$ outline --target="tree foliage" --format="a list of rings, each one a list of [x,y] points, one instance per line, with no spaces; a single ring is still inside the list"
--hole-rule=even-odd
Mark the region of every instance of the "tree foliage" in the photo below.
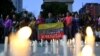
[[[55,16],[59,14],[63,14],[67,12],[68,12],[68,8],[66,7],[68,7],[65,3],[53,2],[51,3],[43,3],[41,7],[43,11],[42,12],[45,18],[47,15],[47,13],[51,12],[51,14],[52,12],[54,16]]]
[[[10,1],[12,0],[0,0],[0,14],[4,14],[5,15],[10,14],[12,10],[15,10],[15,8],[12,2]]]

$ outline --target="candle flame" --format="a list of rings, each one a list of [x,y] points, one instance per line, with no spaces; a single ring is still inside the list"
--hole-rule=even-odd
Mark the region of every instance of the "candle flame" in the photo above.
[[[30,36],[32,32],[31,28],[27,26],[23,27],[16,33],[19,35],[17,35],[20,40],[27,40]]]
[[[10,45],[9,43],[10,49],[10,56],[29,56],[30,54],[29,50],[30,52],[30,45],[31,43],[29,39],[28,39],[30,36],[32,32],[31,28],[27,26],[24,27],[20,29],[19,29],[17,33],[12,33],[10,36]]]
[[[81,34],[79,33],[78,33],[74,36],[77,38],[81,38]]]
[[[80,56],[95,56],[94,50],[95,38],[93,34],[92,28],[91,27],[87,27],[86,32],[87,36],[86,34],[85,41],[85,47],[84,45],[83,49],[81,53],[82,55]]]
[[[86,32],[87,36],[93,36],[93,32],[91,27],[87,27]]]

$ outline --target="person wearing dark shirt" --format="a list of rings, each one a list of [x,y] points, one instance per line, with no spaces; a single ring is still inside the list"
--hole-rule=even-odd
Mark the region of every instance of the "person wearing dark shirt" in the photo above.
[[[3,24],[3,15],[1,15],[0,20],[0,34],[1,38],[0,36],[0,42],[2,42],[3,38],[4,27]]]
[[[39,25],[39,24],[43,24],[45,20],[44,19],[41,15],[39,15],[37,21],[36,19],[36,24]]]
[[[46,18],[45,23],[55,23],[56,21],[56,19],[52,17],[52,13],[48,13],[48,18]]]
[[[72,33],[73,37],[74,37],[77,32],[79,31],[80,25],[80,21],[78,15],[79,14],[75,14],[72,21],[72,31],[73,35]]]
[[[67,12],[66,15],[65,19],[65,23],[66,27],[65,25],[66,29],[66,34],[68,37],[68,39],[71,39],[72,37],[72,31],[71,33],[72,29],[72,18],[73,18],[70,12]]]
[[[5,20],[4,23],[4,37],[7,36],[8,36],[12,29],[12,24],[13,24],[11,19],[10,19],[9,15],[7,15]]]
[[[3,15],[1,15],[0,20],[0,27],[3,27]]]

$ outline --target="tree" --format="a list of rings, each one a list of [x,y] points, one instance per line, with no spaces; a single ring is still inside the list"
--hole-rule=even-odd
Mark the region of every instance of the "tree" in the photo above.
[[[57,16],[59,14],[66,14],[64,13],[68,12],[68,7],[67,9],[68,6],[64,3],[56,2],[52,2],[50,3],[44,3],[41,5],[42,11],[43,9],[42,13],[44,17],[47,17],[47,13],[51,12],[54,16]]]
[[[0,14],[2,14],[6,15],[11,13],[11,11],[16,9],[13,4],[11,0],[1,0],[0,3]]]

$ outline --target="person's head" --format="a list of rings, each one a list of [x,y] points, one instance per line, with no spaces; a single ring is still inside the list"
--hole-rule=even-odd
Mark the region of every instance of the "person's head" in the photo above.
[[[16,15],[13,15],[14,20],[16,17]]]
[[[64,15],[66,14],[62,14],[62,17],[66,16]]]
[[[32,22],[33,21],[35,21],[37,20],[33,17],[31,17]]]
[[[6,19],[9,19],[9,15],[8,16],[7,14]]]
[[[27,14],[25,13],[24,12],[23,17],[27,17]]]
[[[75,14],[74,17],[77,18],[78,18],[78,14]]]
[[[1,13],[0,18],[3,18],[3,15]]]
[[[68,12],[67,11],[66,16],[71,16],[71,14],[72,13]]]
[[[48,15],[49,18],[52,17],[52,13],[49,12]]]
[[[30,17],[30,20],[35,21],[36,19],[34,17]]]

